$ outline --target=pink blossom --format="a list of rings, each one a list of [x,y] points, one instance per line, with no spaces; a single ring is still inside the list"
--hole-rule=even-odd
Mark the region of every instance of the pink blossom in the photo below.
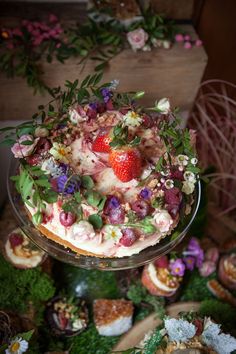
[[[148,39],[148,35],[142,28],[138,28],[138,29],[131,31],[127,33],[127,39],[133,50],[135,51],[144,47],[146,42]]]
[[[185,41],[190,41],[191,39],[190,35],[185,35],[184,38]]]
[[[54,23],[58,22],[58,17],[54,14],[50,14],[49,17],[49,21],[50,23]]]
[[[184,275],[185,271],[186,268],[184,263],[183,263],[182,259],[179,258],[175,260],[171,260],[170,263],[169,267],[170,267],[171,274],[174,275],[180,276],[182,277]]]
[[[214,263],[218,263],[217,262],[219,258],[219,251],[217,247],[212,247],[206,251],[205,255],[205,259]]]
[[[202,41],[199,39],[198,38],[195,42],[195,46],[199,47],[202,46]]]
[[[200,269],[199,267],[199,272],[201,276],[206,277],[207,277],[211,274],[216,270],[216,264],[210,261],[204,261],[201,267]]]
[[[191,49],[192,48],[192,44],[189,42],[185,42],[184,44],[184,48],[187,49]]]
[[[32,31],[32,35],[35,37],[41,36],[40,35],[40,31],[37,29],[36,29]]]
[[[58,49],[61,47],[61,43],[57,43],[56,46],[57,50]]]
[[[175,37],[175,41],[178,42],[183,42],[184,40],[184,36],[181,34],[176,34]]]
[[[23,35],[22,31],[18,28],[16,28],[12,30],[12,34],[18,36],[22,36]]]
[[[33,42],[33,44],[34,46],[38,46],[42,43],[43,39],[43,38],[44,37],[40,36],[36,38],[35,38]]]
[[[33,25],[30,23],[29,22],[26,26],[26,27],[29,33],[30,32],[31,33],[34,29]]]
[[[29,156],[33,151],[39,139],[40,138],[38,138],[34,140],[33,136],[29,135],[22,135],[18,140],[12,147],[11,150],[14,155],[15,158],[23,158]],[[28,145],[23,145],[22,143],[27,141],[32,141],[32,144]]]

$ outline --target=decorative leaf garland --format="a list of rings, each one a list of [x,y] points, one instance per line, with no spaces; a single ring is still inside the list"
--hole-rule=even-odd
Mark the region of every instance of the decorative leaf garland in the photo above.
[[[117,20],[113,19],[109,19],[102,21],[97,21],[89,17],[84,24],[80,24],[73,28],[63,28],[55,15],[50,15],[48,22],[41,22],[24,20],[19,27],[13,28],[1,28],[0,39],[0,70],[6,73],[7,77],[14,77],[16,76],[25,78],[29,86],[33,88],[35,93],[50,90],[42,78],[43,73],[41,67],[40,62],[44,57],[50,64],[55,58],[63,64],[69,57],[81,57],[80,64],[83,66],[88,59],[95,60],[100,63],[95,67],[95,71],[101,71],[109,64],[110,60],[123,50],[127,44],[127,33],[137,29],[143,29],[147,35],[147,39],[143,50],[148,50],[152,47],[161,46],[164,40],[169,43],[174,40],[174,35],[178,32],[173,22],[165,20],[162,16],[155,14],[150,10],[142,13],[143,19],[139,20],[127,27]],[[85,89],[81,95],[86,95]]]

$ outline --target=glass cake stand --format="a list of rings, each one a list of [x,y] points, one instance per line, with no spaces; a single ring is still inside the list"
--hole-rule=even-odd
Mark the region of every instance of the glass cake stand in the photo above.
[[[38,230],[35,227],[27,215],[25,208],[20,196],[16,190],[14,184],[9,177],[17,174],[18,164],[16,159],[13,159],[10,166],[7,183],[8,195],[15,215],[18,221],[20,227],[33,243],[51,256],[62,262],[75,266],[87,269],[114,270],[119,270],[135,268],[151,262],[165,254],[170,252],[185,236],[195,217],[199,206],[200,201],[201,189],[200,182],[197,182],[191,214],[180,221],[178,226],[174,229],[172,234],[163,238],[160,242],[153,246],[146,248],[138,254],[121,258],[101,258],[94,256],[87,256],[78,254],[67,248],[47,238]]]

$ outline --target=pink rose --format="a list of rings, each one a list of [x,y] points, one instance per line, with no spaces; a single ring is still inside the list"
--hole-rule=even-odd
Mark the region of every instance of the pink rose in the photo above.
[[[192,44],[191,43],[187,41],[187,42],[184,43],[184,48],[187,49],[191,49],[192,48]]]
[[[127,33],[127,39],[133,50],[135,51],[144,47],[146,42],[148,39],[148,34],[141,28],[134,30]]]
[[[29,156],[33,151],[39,139],[40,138],[35,139],[30,135],[22,135],[16,143],[12,146],[11,150],[14,155],[15,158],[23,158]],[[27,141],[32,141],[32,144],[28,145],[25,145],[21,143],[25,142]]]
[[[218,263],[217,262],[219,258],[219,251],[217,247],[212,247],[208,249],[205,254],[205,259],[214,263]]]
[[[204,277],[208,277],[211,274],[216,270],[216,264],[214,262],[208,261],[204,261],[201,267],[202,268],[199,268],[200,275]]]
[[[184,40],[184,36],[181,34],[176,34],[175,37],[175,41],[178,42],[183,42]]]

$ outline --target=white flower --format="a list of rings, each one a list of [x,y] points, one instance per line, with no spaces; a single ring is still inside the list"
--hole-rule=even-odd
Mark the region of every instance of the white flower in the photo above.
[[[176,319],[173,318],[169,319],[165,319],[164,322],[165,328],[169,337],[170,341],[182,342],[186,342],[187,340],[192,338],[195,336],[196,332],[196,328],[193,324],[181,319]]]
[[[189,171],[185,171],[184,175],[184,179],[187,181],[194,183],[196,182],[196,179],[195,174]]]
[[[124,118],[124,124],[127,126],[137,127],[138,126],[142,123],[142,119],[140,115],[133,111],[130,111],[126,114],[125,114],[123,118]]]
[[[81,319],[76,319],[74,322],[73,320],[72,327],[74,330],[78,330],[82,328],[83,328],[83,323]]]
[[[171,42],[167,40],[163,40],[162,44],[164,49],[170,49],[171,45]]]
[[[170,189],[174,187],[174,181],[170,179],[168,179],[164,182],[166,183],[164,184],[167,189]]]
[[[17,141],[11,148],[12,153],[13,153],[15,158],[23,158],[29,156],[33,151],[38,142],[39,138],[34,139],[32,135],[22,135]],[[28,146],[28,143],[25,145],[26,142],[31,142]]]
[[[111,239],[116,242],[120,240],[119,239],[122,237],[122,234],[121,230],[118,226],[108,225],[107,226],[106,225],[104,229],[105,235],[105,239],[109,240],[110,239]]]
[[[79,124],[77,123],[82,122],[86,120],[86,116],[84,117],[80,115],[76,109],[70,109],[69,112],[69,117],[70,121],[74,124]]]
[[[78,241],[83,241],[92,238],[96,235],[93,227],[88,221],[82,220],[72,225],[72,232],[74,239]]]
[[[28,348],[28,343],[27,341],[22,339],[23,338],[16,338],[11,341],[9,346],[8,347],[5,352],[7,354],[21,354],[26,352]]]
[[[154,170],[154,166],[150,165],[146,168],[144,168],[142,173],[140,177],[141,179],[142,180],[143,180],[150,176],[153,170]]]
[[[161,232],[165,232],[169,231],[170,227],[173,223],[173,220],[167,210],[162,209],[157,211],[156,211],[154,215],[153,216],[155,222],[160,231]]]
[[[127,33],[127,39],[133,50],[135,51],[144,47],[146,42],[148,39],[148,34],[141,28],[137,28],[139,29],[136,29]]]
[[[170,112],[170,103],[168,98],[163,98],[157,102],[156,107],[159,111],[160,112],[164,114],[166,114]]]
[[[198,163],[198,159],[194,157],[194,158],[191,159],[191,164],[196,165]]]
[[[146,52],[147,51],[151,51],[151,47],[148,45],[146,45],[142,48],[143,49],[141,50]]]
[[[182,188],[182,192],[186,194],[187,195],[192,194],[195,188],[195,184],[193,182],[189,181],[184,181],[183,184]]]
[[[37,137],[47,137],[49,134],[49,130],[47,128],[41,127],[40,126],[36,128],[35,131],[34,135]]]
[[[157,39],[155,38],[151,38],[151,41],[153,45],[155,48],[163,46],[162,45],[162,40]]]
[[[52,147],[49,151],[52,156],[57,160],[58,160],[63,163],[67,163],[69,162],[68,157],[69,153],[71,152],[71,148],[64,145],[60,143],[54,142]]]
[[[119,80],[115,79],[110,82],[110,87],[109,85],[110,90],[116,90],[119,84]]]
[[[181,154],[177,156],[177,164],[181,166],[187,166],[188,164],[189,157],[187,155],[183,155]]]
[[[63,174],[63,170],[58,164],[53,157],[51,157],[47,159],[42,163],[41,169],[46,173],[44,174],[50,174],[51,176],[55,178],[58,177]]]

